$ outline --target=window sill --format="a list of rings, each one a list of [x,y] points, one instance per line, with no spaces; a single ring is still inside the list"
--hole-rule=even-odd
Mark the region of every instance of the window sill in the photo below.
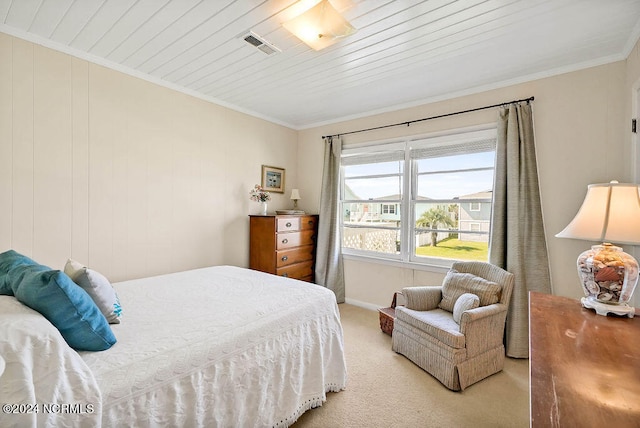
[[[416,270],[439,273],[445,273],[449,270],[453,260],[447,265],[427,264],[423,263],[409,262],[398,260],[392,260],[375,257],[343,253],[343,259],[376,264]]]

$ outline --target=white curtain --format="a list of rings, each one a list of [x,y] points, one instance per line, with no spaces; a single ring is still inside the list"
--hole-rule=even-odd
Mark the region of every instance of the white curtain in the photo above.
[[[340,137],[326,137],[324,157],[324,164],[320,204],[315,275],[316,284],[322,285],[334,292],[338,303],[345,302],[345,291],[343,263],[341,249],[341,231],[339,225],[339,193],[340,173],[341,141]]]
[[[498,114],[498,125],[493,209],[489,259],[491,263],[501,267],[515,275],[515,285],[508,312],[505,335],[506,351],[508,356],[518,358],[527,358],[529,352],[528,327],[528,291],[551,293],[551,288],[547,248],[543,222],[538,179],[531,104],[527,103],[514,103],[500,108]]]

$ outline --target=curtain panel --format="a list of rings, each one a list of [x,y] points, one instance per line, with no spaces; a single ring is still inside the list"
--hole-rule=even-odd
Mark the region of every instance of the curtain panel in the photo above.
[[[343,262],[341,250],[342,240],[340,226],[339,186],[340,182],[340,163],[342,142],[339,136],[325,138],[324,163],[319,214],[317,248],[315,272],[315,282],[333,291],[338,303],[343,303],[345,299],[345,288]]]
[[[551,293],[551,288],[548,255],[541,208],[531,104],[527,103],[514,103],[499,108],[498,115],[494,201],[492,216],[492,229],[489,247],[489,262],[503,268],[515,275],[515,285],[508,312],[505,333],[506,355],[516,358],[528,358],[529,351],[528,298],[528,291]]]

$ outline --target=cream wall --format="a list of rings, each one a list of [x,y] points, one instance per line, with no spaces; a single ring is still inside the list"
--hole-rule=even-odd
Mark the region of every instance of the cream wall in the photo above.
[[[415,119],[533,96],[542,199],[551,263],[552,283],[555,294],[580,297],[574,259],[590,243],[554,238],[576,212],[590,183],[612,180],[631,181],[634,137],[629,131],[632,89],[640,87],[640,48],[636,45],[628,60],[463,97],[296,132],[84,61],[4,34],[0,34],[0,252],[11,247],[53,267],[62,267],[67,257],[73,257],[105,273],[114,281],[216,264],[248,265],[248,214],[258,212],[258,205],[248,200],[248,190],[260,180],[260,164],[286,167],[287,189],[301,188],[300,207],[308,212],[318,211],[324,145],[320,136]],[[394,291],[406,285],[441,282],[443,271],[425,271],[346,260],[347,299],[373,306],[387,305]],[[488,110],[413,125],[347,136],[347,143],[434,132],[495,121],[495,111]],[[271,207],[289,207],[286,195],[275,194]]]
[[[543,212],[550,259],[553,294],[577,298],[582,296],[575,265],[577,255],[592,243],[554,237],[575,215],[585,195],[588,184],[616,179],[622,182],[631,180],[629,116],[629,69],[626,61],[613,63],[450,100],[301,131],[299,139],[299,168],[306,173],[300,177],[300,186],[310,199],[308,209],[317,210],[319,202],[324,145],[321,136],[401,122],[534,96],[533,102],[537,154]],[[426,272],[393,266],[375,264],[347,259],[345,263],[346,297],[348,301],[374,306],[389,305],[393,292],[407,285],[439,284],[443,276],[443,271]],[[390,138],[495,122],[496,110],[492,109],[422,123],[345,136],[344,143]],[[636,64],[632,68],[638,77],[640,67]],[[638,47],[633,54],[637,64]]]
[[[629,97],[630,102],[627,103],[627,107],[626,118],[636,118],[640,127],[640,42],[639,40],[627,58],[626,85],[625,92]],[[625,156],[632,160],[633,172],[633,178],[635,183],[640,183],[640,128],[637,133],[627,133],[627,146],[629,150],[625,152]],[[637,288],[634,296],[635,306],[640,308],[640,289]],[[637,260],[640,260],[640,246],[635,246],[633,253]],[[628,248],[626,250],[630,252]]]
[[[242,114],[7,35],[0,33],[0,251],[12,248],[54,268],[62,268],[67,258],[72,257],[102,272],[114,281],[219,264],[248,265],[248,214],[259,212],[258,204],[249,200],[249,189],[261,181],[261,164],[285,167],[288,190],[297,182],[297,131]],[[273,207],[285,207],[290,203],[284,195],[274,194]]]

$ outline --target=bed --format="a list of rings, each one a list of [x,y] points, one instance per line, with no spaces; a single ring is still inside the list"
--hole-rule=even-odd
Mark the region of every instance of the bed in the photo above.
[[[317,285],[232,266],[217,266],[112,284],[124,308],[121,323],[110,325],[117,342],[108,349],[100,352],[74,351],[51,323],[38,312],[20,303],[13,296],[0,296],[0,351],[5,367],[0,377],[0,403],[13,404],[0,413],[0,426],[119,426],[125,421],[128,426],[289,427],[307,410],[322,405],[328,392],[338,392],[346,387],[347,378],[342,329],[335,297],[331,291]]]

